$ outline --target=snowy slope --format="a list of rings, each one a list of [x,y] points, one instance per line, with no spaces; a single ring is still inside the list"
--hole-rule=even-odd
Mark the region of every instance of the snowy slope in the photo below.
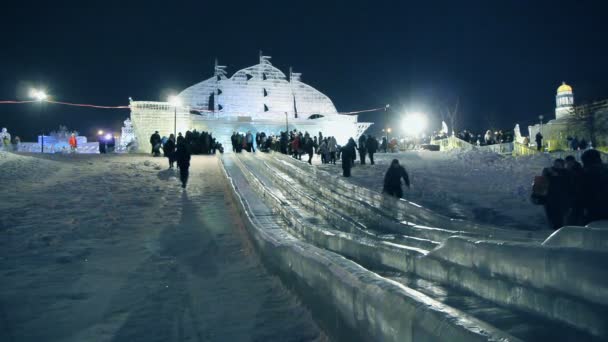
[[[541,172],[542,168],[550,165],[550,157],[545,155],[515,158],[488,152],[473,151],[469,152],[445,152],[413,151],[393,154],[379,153],[375,155],[376,165],[359,165],[358,159],[352,171],[351,181],[355,183],[378,191],[382,190],[383,178],[388,166],[393,158],[397,158],[409,173],[412,186],[410,190],[405,192],[405,198],[448,216],[520,229],[539,229],[546,228],[543,207],[530,204],[529,197],[533,177]],[[342,171],[340,165],[321,165],[317,157],[316,162],[322,169],[338,173]]]
[[[264,340],[305,341],[325,339],[308,312],[280,281],[266,272],[253,251],[225,193],[223,177],[215,157],[193,157],[190,184],[184,193],[179,186],[175,172],[166,170],[166,158],[125,155],[65,155],[25,156],[0,153],[0,341],[175,341],[196,340],[215,341]]]

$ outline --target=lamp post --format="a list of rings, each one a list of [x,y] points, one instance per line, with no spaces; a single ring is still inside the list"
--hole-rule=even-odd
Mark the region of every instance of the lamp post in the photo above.
[[[32,89],[30,92],[30,97],[39,102],[39,117],[42,117],[42,102],[47,100],[48,96],[45,92],[46,91],[36,89]],[[41,136],[41,153],[44,153],[44,129],[42,129]]]
[[[288,112],[285,112],[286,122],[286,134],[288,134]]]
[[[541,134],[542,136],[542,130],[543,120],[544,116],[543,115],[539,115],[539,118],[538,116],[540,124],[539,131]]]
[[[168,102],[174,106],[174,137],[177,137],[176,129],[177,119],[177,107],[180,106],[181,106],[181,101],[179,97],[175,95],[171,95],[173,96],[169,96]]]

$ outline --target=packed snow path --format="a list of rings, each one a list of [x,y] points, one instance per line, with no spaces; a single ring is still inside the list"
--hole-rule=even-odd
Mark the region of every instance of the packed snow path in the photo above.
[[[0,268],[2,275],[0,290],[0,341],[262,341],[269,340],[292,341],[326,340],[307,312],[283,285],[262,267],[227,197],[224,177],[215,157],[193,157],[190,182],[186,191],[180,190],[175,171],[165,170],[165,159],[139,156],[47,156],[43,158],[3,154],[0,163],[5,172],[0,173],[0,234]]]

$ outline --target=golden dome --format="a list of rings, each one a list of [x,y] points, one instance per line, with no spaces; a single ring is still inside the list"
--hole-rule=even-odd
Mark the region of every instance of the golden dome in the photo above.
[[[557,89],[557,93],[570,92],[572,92],[572,87],[567,84],[564,82],[562,82],[562,85]]]

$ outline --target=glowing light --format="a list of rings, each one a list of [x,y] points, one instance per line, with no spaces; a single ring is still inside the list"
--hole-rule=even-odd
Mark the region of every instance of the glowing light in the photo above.
[[[99,130],[98,133],[99,137],[100,136],[104,134],[104,131],[103,130]]]
[[[178,96],[172,95],[173,96],[169,96],[168,101],[170,104],[176,107],[180,107],[182,104],[181,100]]]
[[[107,140],[111,140],[112,138],[112,134],[109,133],[105,135],[105,139]]]
[[[413,136],[417,136],[421,134],[425,130],[427,126],[427,119],[425,115],[417,112],[409,113],[404,117],[402,124],[403,129],[405,133]]]
[[[30,97],[38,101],[43,101],[47,100],[48,96],[45,92],[46,91],[35,89],[31,89],[30,92]]]
[[[389,133],[391,133],[392,130],[390,129],[392,128],[388,128],[387,131]]]

